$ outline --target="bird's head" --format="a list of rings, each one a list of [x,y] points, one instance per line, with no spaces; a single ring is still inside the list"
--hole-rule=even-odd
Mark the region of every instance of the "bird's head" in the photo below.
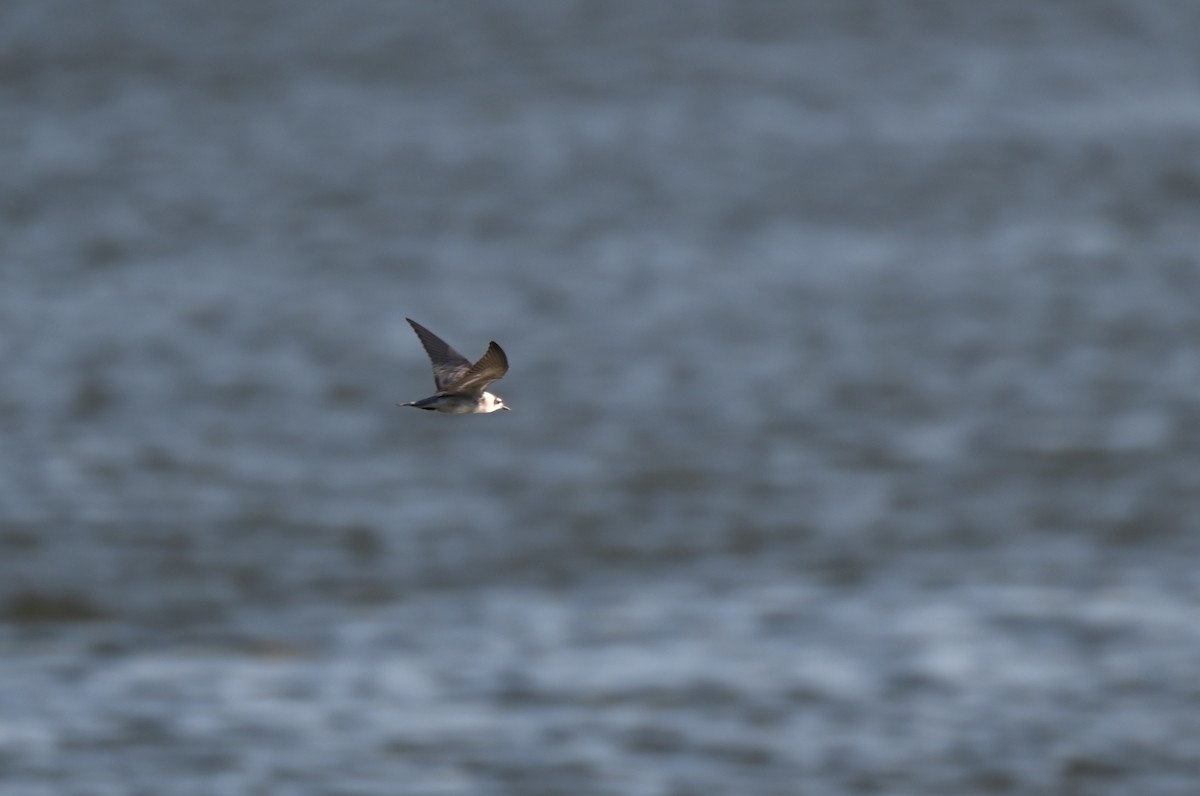
[[[485,412],[489,413],[501,410],[511,411],[509,406],[506,405],[503,399],[499,396],[494,395],[490,393],[484,393],[484,408]]]

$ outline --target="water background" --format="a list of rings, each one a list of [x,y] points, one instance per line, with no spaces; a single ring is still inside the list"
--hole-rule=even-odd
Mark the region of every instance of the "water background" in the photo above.
[[[1026,3],[810,2],[199,2],[9,0],[0,9],[0,792],[5,796],[492,795],[1195,794],[1200,786],[1200,581],[1196,521],[1200,474],[1200,5],[1127,0]],[[497,388],[514,412],[447,418],[392,406],[430,394],[429,368],[406,314],[474,358],[495,338],[513,365]]]

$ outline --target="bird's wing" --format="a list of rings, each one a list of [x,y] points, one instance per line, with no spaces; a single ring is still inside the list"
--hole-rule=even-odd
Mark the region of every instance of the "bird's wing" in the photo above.
[[[441,391],[461,380],[472,368],[470,361],[429,330],[411,319],[405,318],[419,338],[431,362],[433,371],[436,390]]]
[[[445,387],[448,392],[463,393],[482,392],[493,382],[503,377],[507,371],[509,367],[505,352],[493,340],[484,355],[456,380]]]

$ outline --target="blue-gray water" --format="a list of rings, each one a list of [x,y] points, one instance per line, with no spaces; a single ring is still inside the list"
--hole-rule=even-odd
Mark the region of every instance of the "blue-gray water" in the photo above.
[[[0,6],[0,787],[3,796],[297,796],[979,794],[1193,796],[1200,787],[1200,311],[1200,6],[1165,2],[955,3],[553,2],[9,2]],[[496,388],[516,411],[481,417],[439,417],[392,405],[430,393],[429,369],[406,314],[474,357],[494,338],[508,350],[513,370]]]

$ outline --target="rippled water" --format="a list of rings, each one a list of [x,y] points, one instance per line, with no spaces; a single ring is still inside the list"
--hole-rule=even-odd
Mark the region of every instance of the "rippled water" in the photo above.
[[[1200,487],[1200,273],[1195,234],[1200,201],[1200,13],[1169,3],[915,4],[598,3],[25,3],[0,8],[0,215],[0,793],[97,794],[1193,794],[1200,779],[1200,633],[1195,516]],[[429,369],[406,314],[474,357],[494,338],[508,350],[513,370],[496,388],[516,410],[489,417],[439,417],[392,406],[429,394]]]

